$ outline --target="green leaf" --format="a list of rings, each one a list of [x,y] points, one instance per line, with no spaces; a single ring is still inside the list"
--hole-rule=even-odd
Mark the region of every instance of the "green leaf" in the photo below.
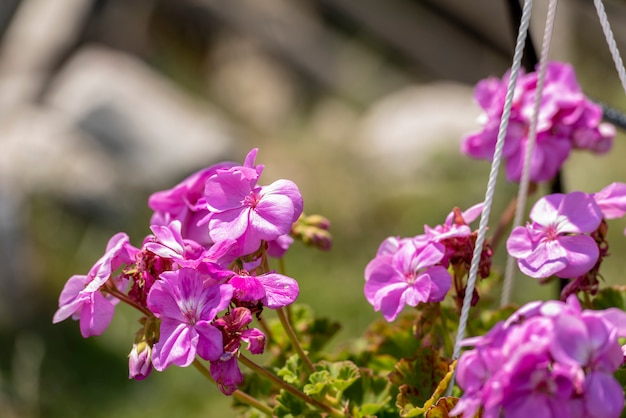
[[[273,415],[280,418],[296,417],[303,416],[305,412],[308,409],[306,404],[304,401],[288,392],[281,390],[281,392],[276,399],[278,404],[273,411]]]
[[[593,309],[599,310],[614,307],[619,309],[624,310],[624,304],[623,293],[615,288],[611,287],[607,287],[598,291],[598,292],[594,297],[592,301],[592,305]]]
[[[379,416],[384,416],[386,412],[393,416],[397,416],[397,411],[394,404],[391,402],[393,398],[390,392],[392,387],[386,376],[375,374],[371,369],[361,368],[359,371],[361,378],[347,389],[344,393],[344,399],[348,400],[348,404],[351,408],[352,415],[358,418],[361,418],[375,415]]]
[[[417,316],[415,312],[411,312],[398,318],[394,323],[390,324],[382,319],[374,322],[366,332],[365,336],[369,344],[366,351],[370,356],[384,354],[390,355],[397,359],[412,356],[416,350],[421,346],[420,341],[416,338],[414,330],[414,324]]]
[[[353,384],[360,376],[359,370],[355,364],[349,361],[332,362],[322,361],[315,365],[317,371],[311,374],[309,378],[310,383],[305,385],[303,391],[309,395],[322,395],[329,394],[338,398],[343,392],[343,391]]]
[[[308,344],[306,344],[310,354],[318,353],[337,333],[341,328],[339,321],[332,321],[327,318],[316,318],[302,334],[307,336]]]
[[[449,361],[440,357],[439,353],[430,347],[424,347],[417,351],[415,357],[408,359],[401,359],[395,367],[393,372],[389,376],[390,381],[399,388],[399,393],[396,399],[396,404],[400,410],[401,416],[408,417],[420,415],[433,403],[435,399],[442,395],[446,387],[446,383],[451,377],[453,369],[450,365]]]
[[[276,374],[280,377],[286,382],[290,384],[295,385],[299,387],[301,386],[300,376],[303,371],[303,365],[298,355],[291,355],[287,360],[284,367],[278,370]]]

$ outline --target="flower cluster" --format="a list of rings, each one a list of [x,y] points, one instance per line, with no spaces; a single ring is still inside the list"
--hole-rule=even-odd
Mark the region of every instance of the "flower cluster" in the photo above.
[[[577,82],[573,69],[570,65],[551,61],[547,67],[545,82],[538,116],[536,144],[531,158],[530,173],[530,180],[534,182],[550,181],[556,174],[573,149],[583,149],[598,153],[604,153],[610,150],[615,132],[613,125],[601,122],[602,116],[602,108],[586,98]],[[520,182],[529,129],[533,114],[538,77],[536,72],[520,75],[514,94],[510,118],[502,156],[506,159],[506,174],[509,181]],[[492,159],[503,110],[509,76],[508,72],[501,80],[490,78],[479,82],[475,89],[475,99],[483,110],[481,117],[482,129],[466,137],[462,144],[462,152],[476,159]]]
[[[619,417],[624,406],[623,390],[612,374],[623,364],[624,355],[617,338],[626,336],[626,313],[618,309],[612,308],[601,311],[593,310],[582,310],[576,297],[572,295],[566,301],[532,302],[522,307],[507,320],[499,323],[485,336],[467,339],[463,344],[476,347],[464,352],[459,360],[456,371],[457,382],[465,392],[451,414],[472,417],[482,406],[484,418],[509,417],[555,417],[606,418]]]
[[[509,254],[517,259],[519,269],[525,274],[534,278],[543,279],[554,275],[560,278],[577,279],[575,287],[579,289],[583,286],[590,286],[589,290],[594,290],[597,286],[597,276],[601,261],[608,253],[608,245],[605,240],[607,227],[605,220],[621,217],[626,213],[626,183],[613,183],[597,193],[591,194],[580,192],[547,195],[538,200],[531,210],[530,215],[531,222],[524,226],[514,228],[506,244]],[[572,288],[565,292],[563,299],[576,289]]]
[[[457,294],[463,292],[463,286],[460,280],[469,269],[475,245],[476,237],[468,225],[476,219],[482,209],[482,203],[462,212],[457,208],[449,214],[444,223],[433,228],[425,225],[425,233],[410,238],[388,237],[380,246],[374,259],[366,265],[364,291],[366,298],[376,311],[381,311],[386,321],[393,321],[406,305],[414,307],[421,303],[442,301],[452,286],[453,279],[447,268],[452,267]],[[481,258],[480,275],[485,278],[489,275],[491,252],[490,248],[486,247]],[[457,299],[464,299],[461,294]]]
[[[264,352],[265,336],[262,331],[249,327],[253,314],[259,316],[263,308],[277,309],[291,304],[298,297],[299,287],[294,279],[270,270],[267,256],[283,254],[294,240],[290,237],[291,228],[302,215],[303,201],[297,186],[289,180],[279,180],[267,186],[257,185],[263,165],[255,165],[256,148],[248,154],[243,165],[221,163],[195,173],[173,188],[153,194],[148,201],[154,212],[151,221],[152,234],[146,237],[141,248],[132,247],[126,234],[120,233],[111,238],[104,255],[87,274],[72,276],[61,292],[58,309],[53,318],[54,324],[70,317],[79,321],[83,337],[99,335],[107,328],[113,316],[115,304],[121,300],[134,306],[145,315],[129,357],[129,378],[143,379],[154,369],[161,371],[172,365],[187,367],[198,357],[211,362],[210,372],[224,394],[232,394],[243,380],[236,360],[242,342],[246,343],[252,354]]]

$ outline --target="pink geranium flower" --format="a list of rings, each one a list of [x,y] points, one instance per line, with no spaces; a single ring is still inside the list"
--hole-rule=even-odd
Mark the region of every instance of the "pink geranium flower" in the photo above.
[[[64,287],[59,298],[59,308],[53,316],[53,323],[57,323],[71,317],[76,320],[80,320],[80,328],[82,336],[86,338],[91,336],[100,335],[108,326],[114,314],[114,307],[118,300],[102,293],[101,288],[111,277],[113,273],[123,265],[131,264],[134,260],[138,250],[130,244],[128,235],[124,233],[118,233],[109,240],[104,256],[99,259],[86,275],[75,275],[70,278]]]
[[[417,240],[404,241],[398,250],[394,253],[387,253],[385,249],[382,254],[371,261],[366,268],[364,293],[369,303],[373,305],[376,311],[381,311],[387,321],[393,321],[401,311],[405,305],[414,306],[424,302],[437,302],[443,300],[452,283],[452,279],[447,269],[439,264],[445,255],[445,247],[437,243],[427,243],[421,246]]]
[[[246,343],[249,351],[253,354],[262,354],[265,346],[265,335],[258,329],[248,327],[252,320],[251,312],[247,308],[239,307],[232,310],[232,312],[223,316],[215,321],[215,326],[222,331],[224,343],[224,352],[218,361],[211,362],[210,367],[210,372],[221,392],[227,395],[232,394],[243,380],[243,377],[237,363],[237,354],[241,347],[242,342]]]
[[[460,357],[457,367],[457,382],[465,392],[449,415],[474,416],[482,406],[483,417],[579,417],[618,418],[624,406],[623,390],[612,374],[621,366],[623,359],[619,338],[626,336],[626,313],[614,308],[601,311],[583,310],[573,294],[566,301],[532,302],[521,308],[505,322],[499,322],[485,337],[475,337],[464,341],[463,345],[474,345],[473,349],[465,351]]]
[[[601,123],[602,111],[600,107],[586,98],[578,84],[572,66],[563,63],[553,62],[548,64],[544,88],[538,116],[536,144],[531,157],[530,172],[530,180],[534,182],[549,181],[554,177],[568,157],[572,149],[585,149],[597,153],[607,152],[611,147],[616,128],[609,124]],[[516,85],[503,152],[505,163],[507,180],[520,182],[531,120],[533,115],[537,85],[537,72],[533,72],[526,74],[521,74]],[[463,153],[477,159],[492,159],[494,153],[509,77],[508,73],[501,79],[489,78],[478,83],[475,90],[475,99],[484,111],[480,118],[482,129],[467,136],[462,143],[461,149]]]
[[[154,212],[150,224],[166,226],[177,219],[181,224],[181,233],[183,238],[193,240],[203,245],[210,245],[212,242],[205,227],[198,226],[198,222],[208,214],[208,209],[197,203],[203,196],[206,180],[219,169],[233,167],[237,163],[223,162],[196,172],[171,189],[155,192],[149,197],[148,204]]]
[[[229,280],[229,284],[234,287],[233,298],[245,302],[253,302],[260,301],[265,306],[271,309],[276,309],[293,303],[296,299],[299,293],[299,287],[296,280],[287,276],[271,272],[257,276],[249,275],[245,270],[236,274]]]
[[[602,214],[595,201],[592,197],[582,192],[574,192],[567,194],[554,194],[543,197],[535,204],[530,213],[531,223],[515,228],[508,239],[506,245],[509,254],[517,259],[519,268],[524,274],[536,278],[546,278],[553,275],[563,278],[574,278],[586,273],[595,265],[599,256],[598,245],[591,236],[585,234],[595,231],[602,221]]]
[[[258,186],[257,182],[262,169],[253,165],[257,150],[255,149],[249,153],[243,166],[238,166],[227,169],[220,169],[207,180],[204,192],[204,199],[207,207],[211,213],[201,223],[208,221],[210,238],[215,242],[231,239],[237,240],[240,245],[240,255],[250,254],[258,249],[262,241],[271,241],[289,233],[292,225],[301,215],[303,207],[302,197],[295,183],[285,179],[278,180],[268,186]]]
[[[159,341],[153,346],[152,361],[155,369],[161,371],[173,364],[182,367],[189,366],[197,355],[206,360],[215,361],[223,354],[223,342],[221,332],[211,324],[217,314],[228,306],[231,300],[233,289],[229,284],[221,284],[193,269],[184,268],[179,270],[162,273],[161,278],[152,287],[148,296],[148,308],[161,320]]]

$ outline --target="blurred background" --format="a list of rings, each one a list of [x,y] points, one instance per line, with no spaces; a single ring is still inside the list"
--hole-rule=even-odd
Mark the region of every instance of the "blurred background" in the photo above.
[[[0,417],[234,417],[228,400],[192,369],[169,369],[142,382],[128,381],[127,360],[139,316],[120,305],[113,323],[102,336],[82,340],[77,322],[69,320],[54,326],[51,321],[63,283],[73,274],[85,274],[104,251],[109,237],[125,230],[137,247],[149,232],[147,198],[152,192],[172,187],[190,173],[224,159],[241,161],[252,147],[260,148],[257,162],[267,165],[262,184],[286,177],[298,183],[308,212],[330,217],[335,240],[332,251],[324,254],[295,244],[286,261],[288,273],[301,282],[300,302],[309,304],[318,314],[340,321],[344,327],[333,344],[347,344],[378,316],[362,296],[363,270],[385,236],[422,233],[424,224],[437,225],[455,205],[463,209],[484,199],[489,163],[469,160],[458,152],[462,136],[476,129],[479,110],[472,100],[473,85],[482,78],[502,75],[511,62],[514,37],[513,0],[84,0],[0,0]],[[563,0],[559,2],[551,58],[572,63],[587,95],[626,111],[626,101],[591,1]],[[563,171],[565,190],[597,191],[613,181],[626,181],[624,133],[620,128],[613,152],[605,157],[574,154]],[[606,262],[605,278],[612,283],[623,282],[626,269],[624,221],[610,222],[612,256]],[[626,50],[626,1],[606,0],[605,4],[621,51]],[[516,282],[515,302],[556,296],[555,287],[541,288],[527,279]],[[531,29],[536,50],[540,48],[547,2],[536,2]],[[502,180],[498,186],[492,224],[517,190]],[[504,259],[499,248],[497,264]]]

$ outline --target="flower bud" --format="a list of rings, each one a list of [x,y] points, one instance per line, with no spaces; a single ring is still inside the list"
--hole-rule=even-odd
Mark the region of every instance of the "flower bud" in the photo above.
[[[151,358],[152,348],[144,339],[143,341],[133,344],[133,348],[129,354],[129,379],[142,380],[146,378],[152,371],[152,365]]]

